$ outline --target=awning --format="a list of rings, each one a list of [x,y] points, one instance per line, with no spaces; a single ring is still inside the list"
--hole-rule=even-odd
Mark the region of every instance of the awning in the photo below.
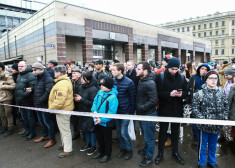
[[[12,58],[5,60],[0,61],[4,63],[15,61],[21,61],[23,58],[23,56],[24,55]]]

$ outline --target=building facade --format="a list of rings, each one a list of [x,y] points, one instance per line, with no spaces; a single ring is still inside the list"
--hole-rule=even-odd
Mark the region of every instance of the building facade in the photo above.
[[[211,59],[214,60],[221,62],[225,60],[231,61],[232,60],[230,59],[235,57],[235,11],[230,12],[220,13],[218,12],[212,15],[207,15],[207,16],[188,19],[183,20],[175,22],[170,22],[159,26],[170,29],[174,31],[179,32],[183,34],[191,35],[195,37],[206,39],[210,40],[212,44],[212,48]]]
[[[15,61],[16,58],[26,60],[30,65],[39,59],[46,64],[49,59],[56,59],[60,64],[64,64],[67,60],[75,63],[82,64],[88,63],[98,59],[108,60],[119,59],[122,63],[128,60],[134,60],[136,63],[150,59],[160,62],[165,54],[171,54],[179,58],[184,63],[189,60],[193,60],[198,63],[210,60],[211,50],[211,41],[186,35],[180,33],[144,23],[110,14],[94,10],[57,1],[54,1],[39,11],[8,33],[8,38],[6,35],[0,38],[0,59],[9,64]],[[6,41],[9,40],[9,45]]]

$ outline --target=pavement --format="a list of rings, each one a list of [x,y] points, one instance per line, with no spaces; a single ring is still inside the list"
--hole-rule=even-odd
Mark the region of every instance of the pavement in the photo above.
[[[57,149],[60,144],[60,136],[58,132],[56,135],[57,143],[53,147],[46,149],[42,147],[46,144],[46,141],[39,143],[34,143],[33,140],[29,141],[24,141],[24,138],[18,135],[19,131],[17,127],[14,130],[14,134],[8,137],[0,136],[0,168],[111,168],[134,168],[139,167],[139,163],[143,158],[137,154],[137,150],[142,148],[144,143],[143,135],[142,137],[137,126],[137,140],[133,142],[133,156],[131,160],[125,160],[125,158],[116,158],[116,156],[119,152],[119,143],[113,143],[113,150],[111,158],[108,162],[103,164],[89,156],[84,152],[80,152],[79,150],[81,146],[85,145],[85,141],[81,137],[73,141],[73,155],[66,158],[59,158],[56,156],[60,153]],[[147,167],[151,168],[155,167],[162,168],[197,168],[197,151],[196,147],[192,145],[192,137],[191,128],[187,126],[184,126],[184,134],[179,143],[179,152],[181,156],[185,161],[185,165],[180,165],[173,160],[171,156],[171,147],[165,148],[164,158],[163,162],[159,165],[153,164]],[[230,145],[230,146],[218,144],[216,156],[218,165],[222,168],[234,168],[235,162],[235,144]],[[37,126],[37,138],[39,138],[41,133],[41,128]],[[157,143],[155,149],[154,160],[157,154]],[[114,138],[116,135],[116,131],[114,131]],[[20,122],[18,125],[22,125]],[[156,135],[157,138],[157,132]]]

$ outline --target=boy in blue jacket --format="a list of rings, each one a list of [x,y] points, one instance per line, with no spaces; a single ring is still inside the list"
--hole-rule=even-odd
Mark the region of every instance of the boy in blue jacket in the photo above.
[[[109,77],[105,77],[100,81],[101,87],[101,89],[97,94],[94,100],[93,105],[91,109],[91,112],[103,113],[112,114],[116,114],[118,106],[118,101],[117,96],[118,92],[114,83],[113,79]],[[104,163],[108,161],[111,155],[112,151],[112,129],[114,125],[114,120],[109,118],[98,117],[94,120],[96,127],[96,134],[99,146],[99,152],[92,158],[96,159],[100,159],[100,163]]]

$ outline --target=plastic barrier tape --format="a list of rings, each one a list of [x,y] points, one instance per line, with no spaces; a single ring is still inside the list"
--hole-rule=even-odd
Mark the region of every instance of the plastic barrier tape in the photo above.
[[[0,105],[3,105],[15,107],[27,109],[38,111],[53,113],[58,114],[62,114],[82,116],[95,117],[101,117],[117,119],[122,119],[135,120],[144,121],[163,122],[178,123],[197,124],[201,124],[220,125],[224,125],[235,126],[235,121],[223,120],[218,120],[204,119],[188,118],[168,117],[151,116],[137,115],[133,115],[113,114],[104,114],[100,113],[82,112],[72,111],[56,110],[40,108],[32,107],[19,106],[15,105],[3,104],[0,103]]]

